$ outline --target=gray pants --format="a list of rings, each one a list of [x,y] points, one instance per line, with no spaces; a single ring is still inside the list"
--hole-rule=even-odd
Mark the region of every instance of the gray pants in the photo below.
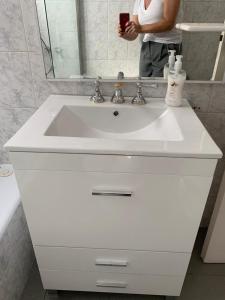
[[[139,75],[142,77],[163,77],[163,72],[165,64],[169,62],[168,61],[169,54],[168,50],[176,50],[176,55],[181,54],[182,49],[182,45],[180,44],[166,44],[149,41],[150,42],[143,42],[142,44],[140,58],[139,71]]]

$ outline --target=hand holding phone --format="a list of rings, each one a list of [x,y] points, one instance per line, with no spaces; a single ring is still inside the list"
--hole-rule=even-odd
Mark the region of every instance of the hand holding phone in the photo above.
[[[120,13],[119,21],[122,33],[124,33],[126,29],[126,25],[130,20],[130,14],[128,13]]]

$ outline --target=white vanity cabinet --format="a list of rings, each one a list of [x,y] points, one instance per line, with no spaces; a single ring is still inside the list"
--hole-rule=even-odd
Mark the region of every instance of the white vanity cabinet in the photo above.
[[[43,283],[46,289],[149,294],[176,296],[180,294],[196,236],[204,209],[217,161],[216,159],[207,159],[106,155],[46,153],[11,152],[10,155],[15,169],[29,228]]]

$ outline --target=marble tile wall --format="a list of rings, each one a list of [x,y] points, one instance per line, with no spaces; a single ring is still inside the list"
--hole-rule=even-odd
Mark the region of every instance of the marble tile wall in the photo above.
[[[184,59],[184,68],[189,76],[191,80],[197,80],[201,77],[201,80],[210,80],[212,75],[215,63],[220,37],[220,33],[189,33],[185,32],[187,33],[183,33],[183,53],[185,54]],[[223,23],[225,20],[225,0],[183,0],[182,7],[183,14],[182,16],[183,22],[208,22]],[[201,49],[204,49],[205,57],[203,57]]]
[[[21,203],[16,211],[3,236],[0,242],[0,300],[19,300],[21,296],[29,276],[34,260],[34,255],[29,233]]]
[[[89,82],[57,81],[46,81],[42,54],[40,43],[35,0],[1,0],[0,3],[0,162],[8,162],[8,156],[3,148],[3,144],[13,135],[44,101],[51,94],[77,94],[90,95],[93,90],[93,83]],[[225,84],[197,83],[193,83],[187,82],[185,86],[185,95],[191,102],[200,118],[211,134],[214,139],[225,153]],[[215,201],[218,188],[225,165],[225,159],[222,159],[218,166],[204,216],[203,225],[207,225],[209,221]],[[166,84],[160,83],[157,88],[145,87],[144,92],[147,96],[164,97],[166,89]],[[134,95],[135,91],[135,84],[127,84],[124,88],[125,95],[130,96]],[[113,91],[113,85],[107,83],[102,86],[104,95],[111,95]]]
[[[138,59],[141,40],[137,40],[132,42],[128,42],[122,39],[118,40],[117,31],[118,17],[120,12],[129,12],[132,16],[134,0],[118,0],[114,1],[110,0],[85,0],[80,2],[81,22],[80,20],[81,38],[81,46],[83,50],[84,72],[91,76],[95,76],[100,73],[103,77],[110,76],[117,76],[119,71],[123,70],[125,74],[130,74],[130,76],[137,76],[139,71]]]

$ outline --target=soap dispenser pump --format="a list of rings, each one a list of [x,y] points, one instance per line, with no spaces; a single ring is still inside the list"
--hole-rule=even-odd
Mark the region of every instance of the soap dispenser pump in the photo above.
[[[182,68],[182,60],[183,56],[181,55],[177,55],[176,58],[177,59],[175,63],[174,70],[175,71],[170,71],[168,77],[168,87],[166,96],[165,101],[167,105],[177,107],[182,105],[182,99],[183,89],[186,78],[186,73]]]
[[[164,67],[164,79],[168,79],[169,72],[174,70],[175,60],[176,57],[175,56],[176,50],[169,50],[168,52],[170,53],[168,62]]]

